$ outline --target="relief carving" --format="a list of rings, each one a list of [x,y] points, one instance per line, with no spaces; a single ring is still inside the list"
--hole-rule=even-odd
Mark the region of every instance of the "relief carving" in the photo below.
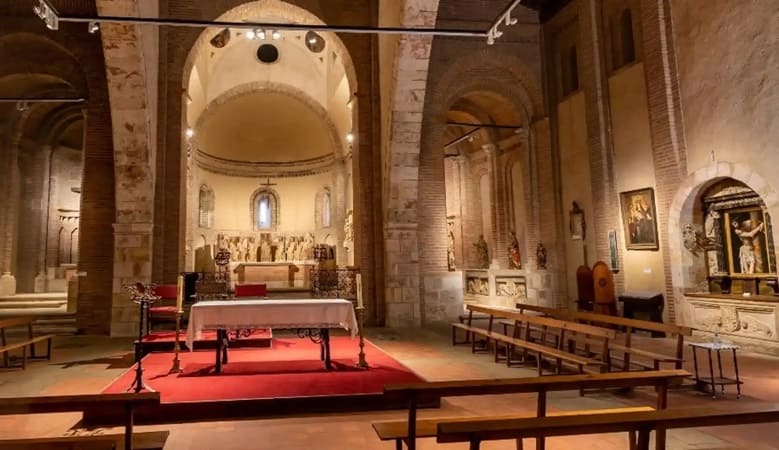
[[[489,282],[488,278],[468,277],[467,280],[467,293],[471,294],[480,295],[489,295]]]
[[[526,280],[522,277],[513,277],[509,278],[496,278],[496,292],[497,296],[508,297],[519,297],[519,300],[526,299]]]
[[[758,338],[774,338],[776,335],[775,330],[769,325],[765,323],[749,311],[740,311],[737,306],[729,305],[721,305],[718,307],[712,307],[697,305],[694,311],[695,315],[695,322],[696,326],[706,330],[717,332],[724,332]],[[774,311],[766,311],[763,315],[770,315],[773,320]]]

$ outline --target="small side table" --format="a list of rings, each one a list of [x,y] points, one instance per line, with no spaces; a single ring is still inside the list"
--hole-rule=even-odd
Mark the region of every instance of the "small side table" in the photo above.
[[[712,394],[712,398],[716,399],[716,386],[720,385],[724,394],[725,385],[736,385],[738,399],[741,394],[740,386],[744,382],[740,380],[736,352],[739,346],[733,344],[717,342],[711,343],[690,343],[693,353],[696,386],[700,389],[704,391],[706,386],[711,386]],[[724,377],[722,369],[721,354],[722,350],[731,350],[734,364],[735,378]],[[700,377],[699,372],[697,354],[698,348],[708,350],[709,372],[709,377]],[[712,350],[716,351],[719,377],[715,377],[712,359]]]

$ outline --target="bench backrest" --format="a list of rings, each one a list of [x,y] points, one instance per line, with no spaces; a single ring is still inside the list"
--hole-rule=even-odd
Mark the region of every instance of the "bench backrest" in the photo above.
[[[632,412],[616,414],[594,414],[548,417],[515,418],[511,419],[492,419],[488,418],[459,422],[443,422],[438,424],[437,442],[479,442],[489,440],[510,439],[526,437],[543,437],[607,433],[623,431],[646,431],[654,429],[689,428],[695,427],[779,422],[779,405],[773,404],[768,406],[708,407],[680,408],[659,410],[647,412]]]
[[[2,319],[0,319],[0,329],[2,329],[20,326],[27,326],[33,322],[35,318],[31,317],[23,316],[25,317],[17,317]]]
[[[668,386],[681,384],[690,374],[684,370],[658,370],[656,371],[630,372],[619,372],[596,374],[558,375],[505,379],[471,380],[430,382],[390,385],[385,385],[384,392],[388,394],[399,395],[406,399],[426,400],[452,396],[484,395],[539,392],[607,388],[620,388],[663,385]]]
[[[616,336],[616,331],[609,329],[579,323],[571,321],[562,320],[555,318],[523,314],[516,310],[491,307],[479,305],[468,305],[468,309],[477,312],[488,314],[494,316],[532,324],[542,326],[577,332],[591,336],[609,339],[614,339]]]
[[[142,405],[160,405],[160,392],[142,392],[138,393],[99,394],[77,395],[45,396],[6,398],[0,398],[0,415],[52,413],[82,411],[88,408],[97,406],[104,407],[116,407],[130,404],[134,407]]]

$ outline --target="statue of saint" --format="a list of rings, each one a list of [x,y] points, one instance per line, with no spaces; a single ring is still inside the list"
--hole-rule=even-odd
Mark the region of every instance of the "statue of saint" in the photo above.
[[[352,243],[354,239],[353,220],[353,210],[346,211],[347,212],[344,224],[344,248],[348,251],[352,247]]]
[[[455,239],[453,229],[453,223],[448,221],[447,226],[448,230],[447,235],[447,256],[448,269],[451,273],[456,270],[455,255]]]
[[[543,244],[539,243],[536,250],[536,256],[537,268],[540,270],[545,270],[547,263],[547,252]]]
[[[489,252],[487,243],[484,239],[483,235],[479,235],[479,240],[473,244],[476,247],[478,268],[483,269],[489,269]]]
[[[752,220],[745,220],[740,223],[736,220],[732,220],[731,224],[733,231],[738,237],[741,242],[739,249],[739,257],[740,273],[746,274],[763,273],[762,261],[762,257],[755,252],[755,247],[759,248],[759,242],[756,242],[756,235],[762,231],[764,227],[764,223],[759,221],[757,225],[753,225]]]
[[[518,240],[514,231],[510,231],[511,242],[508,248],[508,265],[509,269],[521,269],[521,257]]]

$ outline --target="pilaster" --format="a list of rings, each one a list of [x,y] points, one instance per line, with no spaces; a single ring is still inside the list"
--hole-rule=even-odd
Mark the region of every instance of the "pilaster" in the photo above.
[[[111,321],[111,336],[135,336],[137,332],[138,320],[138,306],[130,300],[123,288],[124,285],[139,282],[147,283],[151,281],[151,260],[153,223],[117,223],[113,224],[114,234],[114,260]]]

